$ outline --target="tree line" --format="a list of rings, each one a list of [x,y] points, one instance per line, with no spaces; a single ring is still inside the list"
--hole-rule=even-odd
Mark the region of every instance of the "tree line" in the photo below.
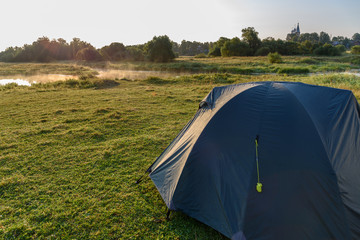
[[[46,37],[41,37],[31,44],[26,44],[22,47],[10,47],[0,53],[0,61],[7,62],[44,62],[74,60],[81,61],[140,61],[167,62],[172,60],[179,55],[184,56],[221,56],[225,57],[232,56],[262,56],[272,53],[277,52],[282,55],[293,55],[306,54],[325,55],[332,56],[339,55],[347,49],[354,48],[353,53],[357,53],[360,43],[360,33],[355,33],[351,39],[341,36],[333,37],[330,41],[330,37],[326,32],[314,33],[288,34],[286,40],[276,39],[269,37],[262,40],[258,37],[258,32],[252,27],[242,29],[242,39],[235,37],[231,39],[221,36],[217,42],[207,42],[203,43],[194,41],[193,42],[184,40],[179,44],[170,40],[168,36],[156,36],[151,40],[144,44],[129,46],[116,42],[98,49],[87,42],[83,41],[78,38],[73,38],[70,43],[61,38],[51,40]]]
[[[316,33],[288,34],[286,40],[276,39],[270,37],[260,40],[256,31],[253,27],[249,27],[242,30],[242,38],[241,40],[237,37],[230,39],[222,37],[216,42],[212,44],[208,54],[212,56],[262,56],[277,52],[282,55],[306,55],[311,54],[318,55],[335,56],[340,55],[348,49],[353,49],[352,53],[356,53],[357,45],[360,45],[360,33],[355,33],[351,39],[345,38],[340,36],[334,37],[331,42],[330,37],[326,32],[321,32],[320,35]]]
[[[22,47],[10,47],[0,53],[0,61],[7,62],[41,62],[64,61],[68,60],[87,61],[143,61],[166,62],[171,60],[176,57],[173,51],[173,44],[167,36],[155,36],[152,40],[144,44],[130,46],[126,46],[122,43],[114,42],[99,49],[97,49],[89,43],[81,40],[78,38],[73,38],[71,42],[67,43],[64,39],[60,38],[51,40],[46,37],[41,37],[31,44],[26,44]]]

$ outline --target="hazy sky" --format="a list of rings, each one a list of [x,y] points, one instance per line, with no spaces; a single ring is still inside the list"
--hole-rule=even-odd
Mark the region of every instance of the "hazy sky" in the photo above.
[[[120,42],[128,45],[144,43],[159,35],[168,35],[172,40],[180,43],[183,39],[191,41],[215,41],[222,36],[231,38],[236,36],[241,37],[241,29],[248,27],[254,27],[259,33],[260,38],[272,37],[284,39],[298,21],[302,32],[317,32],[324,31],[333,36],[340,35],[350,37],[355,33],[360,31],[360,0],[218,0],[103,0],[99,1],[83,0],[0,0],[0,29],[1,33],[0,44],[0,52],[10,46],[21,46],[25,44],[30,44],[39,37],[46,36],[52,39],[61,37],[70,42],[73,37],[77,37],[92,44],[98,48],[114,42]]]

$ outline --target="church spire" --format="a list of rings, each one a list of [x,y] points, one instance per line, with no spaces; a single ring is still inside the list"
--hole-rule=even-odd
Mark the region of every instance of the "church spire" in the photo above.
[[[297,27],[296,31],[299,35],[300,34],[300,30],[299,23],[297,23]]]

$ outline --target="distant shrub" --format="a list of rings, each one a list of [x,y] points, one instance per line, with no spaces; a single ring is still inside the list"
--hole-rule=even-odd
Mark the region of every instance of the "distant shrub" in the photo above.
[[[351,53],[354,54],[360,54],[360,45],[355,45],[357,46],[353,46],[351,49]]]
[[[269,62],[272,63],[281,63],[283,62],[282,59],[281,55],[279,53],[275,52],[276,53],[270,53],[267,55],[268,57]]]
[[[93,83],[96,89],[100,89],[111,88],[115,87],[119,85],[119,82],[115,80],[107,79],[101,79],[99,80],[93,80]]]
[[[150,76],[151,77],[149,77],[144,81],[147,82],[149,84],[161,85],[166,84],[172,83],[172,81],[163,79],[162,78]],[[173,82],[175,82],[174,80]]]
[[[232,83],[236,80],[232,78],[231,77],[229,74],[215,74],[211,76],[211,80],[210,81],[214,83],[226,84],[227,83]]]
[[[346,47],[344,45],[340,44],[341,45],[337,45],[335,48],[337,49],[342,53],[346,51]]]
[[[312,64],[318,64],[318,61],[314,59],[310,58],[303,58],[305,59],[301,59],[299,62],[299,63]]]
[[[314,52],[315,55],[330,56],[337,56],[341,55],[341,51],[337,48],[333,46],[330,44],[327,43],[315,49]]]
[[[219,72],[224,73],[241,74],[254,74],[255,72],[255,70],[250,68],[246,68],[232,67],[220,67],[219,70]]]
[[[264,56],[268,55],[271,51],[269,47],[263,47],[259,48],[255,53],[255,56]]]
[[[279,74],[306,74],[310,72],[311,71],[307,68],[293,67],[294,68],[288,67],[290,68],[281,68],[276,72]]]
[[[201,53],[194,56],[196,58],[207,58],[207,55],[205,53]]]
[[[360,57],[356,57],[354,56],[351,61],[352,64],[355,64],[360,65]]]
[[[64,80],[64,84],[69,87],[72,88],[79,86],[81,81],[79,80],[73,79],[69,79],[65,81]]]

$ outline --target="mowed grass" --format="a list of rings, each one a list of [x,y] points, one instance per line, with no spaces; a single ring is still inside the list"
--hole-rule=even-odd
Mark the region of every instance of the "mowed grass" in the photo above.
[[[141,81],[115,80],[118,84],[112,84],[107,89],[95,84],[81,84],[84,80],[71,80],[69,84],[65,83],[40,84],[29,87],[2,87],[0,91],[0,239],[227,239],[213,229],[179,212],[173,213],[169,222],[165,220],[167,209],[151,180],[147,176],[139,185],[133,184],[160,154],[196,112],[199,103],[213,87],[228,84],[258,81],[295,81],[351,89],[359,99],[360,93],[360,77],[342,74],[309,76],[265,75],[255,76],[224,73],[213,73],[178,77],[169,79],[151,78]]]

